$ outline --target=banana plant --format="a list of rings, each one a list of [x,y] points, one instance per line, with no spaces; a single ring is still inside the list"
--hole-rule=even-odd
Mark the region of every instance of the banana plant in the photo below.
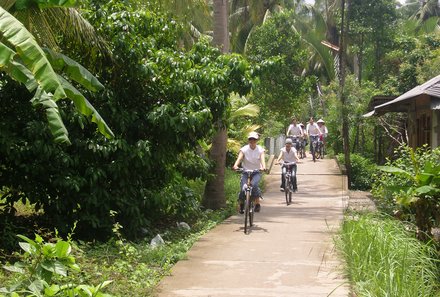
[[[412,168],[412,170],[407,170],[394,166],[378,166],[381,171],[395,175],[408,182],[402,183],[397,187],[393,186],[387,187],[394,195],[397,204],[408,207],[414,211],[417,226],[420,231],[418,235],[420,239],[425,240],[431,236],[431,229],[439,211],[440,197],[440,163],[429,160],[422,162],[418,159],[414,150],[410,149],[410,159],[412,164],[406,168]]]
[[[91,116],[93,121],[98,125],[98,131],[109,138],[113,137],[113,133],[99,114],[80,92],[57,72],[63,70],[66,76],[92,91],[96,91],[104,88],[94,76],[78,63],[63,55],[47,50],[47,55],[36,41],[33,35],[18,20],[2,7],[0,7],[0,34],[3,38],[0,42],[0,70],[5,72],[12,78],[25,85],[29,92],[34,93],[32,104],[39,105],[45,107],[49,127],[56,142],[65,143],[70,143],[67,130],[60,115],[56,101],[67,98],[72,100],[79,111],[86,116]]]

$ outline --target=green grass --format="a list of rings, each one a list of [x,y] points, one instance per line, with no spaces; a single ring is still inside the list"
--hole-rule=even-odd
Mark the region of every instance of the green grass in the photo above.
[[[423,243],[417,240],[413,233],[409,232],[403,223],[388,217],[370,214],[346,217],[338,242],[338,246],[345,259],[348,278],[350,279],[355,296],[383,296],[412,297],[419,296],[428,297],[440,296],[439,283],[439,256],[436,250],[432,245]]]

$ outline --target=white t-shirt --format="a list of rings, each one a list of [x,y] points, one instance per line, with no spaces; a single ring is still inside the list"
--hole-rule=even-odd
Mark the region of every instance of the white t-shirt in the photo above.
[[[328,132],[328,130],[326,126],[324,125],[323,125],[319,128],[321,132],[321,133],[325,135],[323,136],[327,136]]]
[[[242,162],[242,167],[246,170],[256,170],[260,169],[261,160],[261,156],[265,149],[258,145],[257,145],[255,149],[251,149],[249,145],[246,145],[239,150],[242,151],[244,155]]]
[[[295,154],[296,153],[296,149],[293,147],[292,146],[289,152],[287,152],[286,147],[282,147],[280,151],[282,152],[282,158],[285,163],[294,162],[296,161]]]
[[[320,134],[319,128],[317,124],[315,123],[312,124],[308,123],[306,129],[307,132],[309,136],[316,136]]]
[[[298,124],[295,126],[292,124],[290,124],[287,131],[287,135],[290,136],[288,135],[297,136],[301,136],[302,134],[302,129]]]

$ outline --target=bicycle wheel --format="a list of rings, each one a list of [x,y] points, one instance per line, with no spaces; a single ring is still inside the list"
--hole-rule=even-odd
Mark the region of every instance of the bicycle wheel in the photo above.
[[[285,193],[286,205],[289,205],[289,192],[290,194],[289,178],[287,177],[285,177]]]
[[[313,161],[314,162],[316,162],[316,144],[312,143],[311,146],[311,150]]]
[[[292,200],[292,191],[289,190],[289,200],[288,205],[291,204]]]
[[[250,208],[249,215],[249,227],[252,227],[253,226],[254,216],[254,199],[251,198],[250,201],[250,205],[249,210]]]
[[[250,221],[250,192],[248,191],[246,192],[245,209],[245,214],[244,229],[244,233],[246,234],[248,233],[248,229],[250,228],[250,224],[249,219]],[[249,223],[249,226],[248,225],[248,221]]]

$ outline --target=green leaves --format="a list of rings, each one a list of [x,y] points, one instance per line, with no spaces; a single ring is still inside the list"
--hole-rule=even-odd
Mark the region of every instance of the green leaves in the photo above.
[[[57,77],[57,76],[42,50],[35,40],[31,33],[17,20],[0,6],[0,31],[3,36],[14,48],[17,54],[23,62],[26,67],[31,71],[35,78],[44,90],[53,94],[55,99],[64,98],[66,95]]]
[[[6,71],[11,77],[24,84],[31,93],[37,89],[32,102],[45,108],[49,126],[55,141],[70,144],[67,130],[60,115],[56,101],[67,97],[73,100],[79,111],[93,120],[98,126],[98,130],[108,138],[114,137],[113,133],[99,114],[80,92],[66,80],[55,72],[54,68],[59,71],[63,71],[66,76],[92,91],[103,90],[103,86],[93,75],[78,63],[64,55],[46,49],[47,57],[35,40],[32,34],[17,20],[0,6],[0,32],[12,47],[0,42],[0,68]],[[69,5],[70,1],[40,1],[39,4],[50,5]]]
[[[18,293],[23,293],[24,291],[31,292],[33,296],[111,296],[100,291],[112,281],[106,281],[96,286],[91,286],[82,284],[78,285],[68,283],[64,284],[59,282],[62,277],[67,277],[69,270],[79,271],[79,267],[75,263],[75,259],[71,254],[71,246],[69,242],[58,239],[56,244],[50,243],[45,243],[39,235],[36,235],[34,241],[23,235],[16,235],[25,242],[19,242],[20,246],[25,253],[22,257],[22,261],[17,262],[12,266],[6,264],[3,268],[11,272],[19,274],[20,275],[16,278],[17,282],[9,288],[0,288],[0,293],[7,293],[13,296],[18,296]],[[58,283],[52,283],[55,278]]]

